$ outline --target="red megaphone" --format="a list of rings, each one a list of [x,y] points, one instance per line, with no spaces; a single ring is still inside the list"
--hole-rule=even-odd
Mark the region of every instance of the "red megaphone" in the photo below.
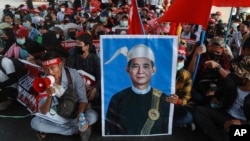
[[[33,82],[33,87],[36,92],[42,92],[46,90],[49,86],[52,86],[55,81],[55,79],[52,75],[48,75],[50,76],[47,76],[43,78],[35,78]]]

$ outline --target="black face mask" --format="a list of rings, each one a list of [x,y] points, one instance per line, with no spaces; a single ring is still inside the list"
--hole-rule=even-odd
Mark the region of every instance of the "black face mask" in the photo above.
[[[68,34],[71,39],[75,39],[76,38],[75,35],[76,37],[76,32],[68,32]]]
[[[82,50],[82,46],[75,46],[75,54],[81,55],[85,52],[83,51]]]
[[[214,60],[215,61],[219,61],[221,59],[221,55],[218,55],[208,52],[210,59]]]

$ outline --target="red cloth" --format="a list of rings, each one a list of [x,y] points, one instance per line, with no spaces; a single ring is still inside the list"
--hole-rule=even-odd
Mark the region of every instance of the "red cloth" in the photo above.
[[[169,33],[167,34],[172,35],[176,35],[177,27],[178,27],[178,23],[174,22],[172,22],[170,28]]]
[[[159,23],[162,22],[177,22],[184,23],[197,24],[202,25],[204,29],[207,27],[208,22],[212,6],[213,0],[204,0],[206,1],[198,0],[200,1],[194,0],[175,0],[171,6],[169,8],[164,14],[164,15],[157,20]]]
[[[140,16],[138,12],[137,4],[136,0],[132,0],[131,3],[131,5],[129,15],[129,23],[128,34],[138,35],[145,34],[144,28],[142,24]]]
[[[223,7],[250,7],[250,1],[248,0],[236,0],[238,1],[234,0],[213,0],[213,4],[214,6]]]

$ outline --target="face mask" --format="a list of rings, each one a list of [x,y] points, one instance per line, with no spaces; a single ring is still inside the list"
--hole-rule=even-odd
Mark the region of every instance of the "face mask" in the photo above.
[[[184,66],[184,62],[179,62],[181,63],[177,63],[177,71],[183,68]]]
[[[104,23],[106,20],[106,18],[104,17],[100,17],[100,22]]]
[[[25,43],[25,38],[17,38],[16,40],[17,44],[22,45]]]
[[[120,21],[120,26],[124,27],[128,26],[128,21]]]
[[[75,35],[76,37],[76,32],[68,32],[68,34],[71,39],[75,39],[76,38]]]
[[[82,46],[75,46],[75,54],[81,55],[85,52],[83,51],[82,50]]]
[[[160,9],[156,9],[156,13],[159,14],[160,13]]]
[[[92,29],[95,24],[96,23],[89,23],[89,28],[91,28]]]
[[[29,14],[31,18],[32,17],[35,15],[31,13]]]
[[[109,11],[108,16],[111,17],[112,15],[111,11],[110,13]]]
[[[218,55],[208,52],[210,59],[214,60],[215,61],[219,61],[221,59],[221,55]]]
[[[60,11],[63,12],[65,11],[65,8],[60,8]]]
[[[30,24],[26,22],[24,24],[23,22],[23,26],[26,28],[29,28],[30,26]]]
[[[59,39],[60,37],[60,35],[58,34],[56,34],[56,38]]]

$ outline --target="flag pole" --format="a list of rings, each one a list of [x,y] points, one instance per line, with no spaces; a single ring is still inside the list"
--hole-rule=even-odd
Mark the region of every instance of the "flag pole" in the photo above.
[[[191,84],[194,84],[195,79],[197,72],[198,67],[200,60],[200,55],[198,55],[196,60],[194,73],[192,77],[192,81],[193,83]],[[201,35],[200,45],[204,45],[205,35],[206,31],[202,30]]]
[[[224,42],[227,43],[228,36],[230,29],[231,22],[232,18],[233,7],[231,7],[230,15],[228,20],[227,29]]]

